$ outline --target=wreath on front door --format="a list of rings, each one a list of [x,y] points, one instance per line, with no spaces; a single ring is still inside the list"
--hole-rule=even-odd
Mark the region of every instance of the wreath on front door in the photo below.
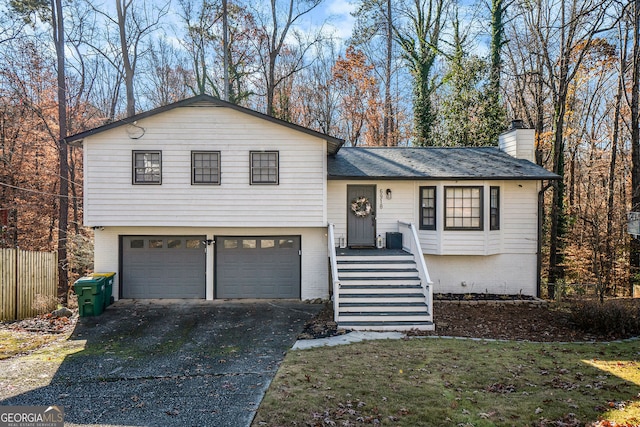
[[[351,202],[351,211],[354,213],[356,217],[364,218],[371,214],[372,208],[371,204],[367,198],[362,196]]]

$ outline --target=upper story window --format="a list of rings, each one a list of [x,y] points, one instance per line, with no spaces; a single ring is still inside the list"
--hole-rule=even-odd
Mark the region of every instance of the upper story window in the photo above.
[[[133,184],[161,184],[162,170],[161,164],[162,152],[160,151],[133,151]]]
[[[436,186],[424,186],[420,188],[420,229],[427,230],[436,230]]]
[[[483,209],[483,187],[445,187],[445,230],[483,230],[483,219],[482,215]]]
[[[250,180],[251,184],[273,184],[277,185],[279,182],[279,153],[276,151],[270,151],[268,152],[250,152],[250,166],[251,170],[250,172],[251,176]]]
[[[500,188],[496,186],[492,186],[490,189],[490,204],[489,209],[490,221],[490,230],[500,230]]]
[[[220,152],[213,152],[195,151],[191,153],[192,177],[192,184],[207,184],[220,185]]]

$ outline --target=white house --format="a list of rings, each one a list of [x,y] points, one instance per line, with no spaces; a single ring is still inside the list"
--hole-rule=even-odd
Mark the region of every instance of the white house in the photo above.
[[[558,178],[533,163],[533,131],[517,128],[502,135],[499,148],[342,148],[344,141],[207,96],[201,95],[69,137],[68,143],[82,144],[84,153],[84,224],[95,229],[95,271],[117,271],[113,297],[119,298],[286,298],[305,299],[334,297],[339,322],[355,328],[402,328],[409,324],[432,328],[431,292],[476,292],[537,294],[538,198],[544,181]],[[376,249],[380,244],[399,245],[402,249]]]

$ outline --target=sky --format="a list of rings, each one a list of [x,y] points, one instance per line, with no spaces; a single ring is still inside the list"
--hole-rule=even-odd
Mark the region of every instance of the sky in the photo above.
[[[318,26],[325,22],[325,27],[337,37],[344,41],[350,37],[355,20],[351,13],[357,9],[355,3],[345,0],[326,0],[315,9],[310,17],[311,22]]]

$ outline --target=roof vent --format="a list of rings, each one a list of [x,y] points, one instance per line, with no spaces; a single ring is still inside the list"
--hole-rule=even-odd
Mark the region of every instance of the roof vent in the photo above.
[[[514,119],[513,121],[512,119],[511,125],[509,130],[520,129],[524,129],[524,123],[522,119]]]

